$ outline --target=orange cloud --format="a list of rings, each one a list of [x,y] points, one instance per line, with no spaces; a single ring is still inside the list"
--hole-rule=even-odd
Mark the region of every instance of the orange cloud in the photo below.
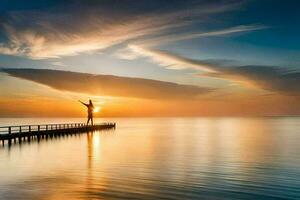
[[[133,97],[136,98],[161,99],[193,99],[203,95],[211,93],[214,89],[188,85],[184,85],[175,83],[139,78],[132,78],[107,75],[98,75],[82,73],[54,70],[32,69],[3,69],[3,71],[11,75],[11,76],[28,80],[43,84],[58,90],[75,92],[101,96]]]
[[[213,92],[188,86],[169,83],[158,81],[150,81],[150,85],[143,79],[132,80],[129,78],[109,76],[85,74],[52,70],[18,69],[11,69],[6,71],[14,76],[24,79],[34,81],[31,85],[35,82],[45,84],[58,90],[57,97],[51,95],[51,98],[44,98],[47,93],[47,87],[38,84],[36,85],[46,91],[38,95],[26,96],[13,96],[5,95],[0,98],[0,117],[30,116],[57,117],[84,117],[87,111],[77,101],[78,98],[87,98],[90,96],[97,105],[101,106],[101,111],[95,116],[108,117],[167,116],[254,116],[289,115],[300,115],[300,109],[299,98],[275,93],[268,95],[264,95],[253,93],[242,94],[238,93],[223,95],[218,91]],[[63,96],[64,91],[77,92],[75,97],[67,98],[69,92],[65,92],[67,96]],[[113,98],[101,97],[103,94],[116,96]],[[48,87],[49,92],[56,91]],[[202,98],[197,98],[196,92]],[[108,77],[109,82],[103,80]],[[107,87],[105,91],[102,87]],[[123,80],[119,82],[119,78]],[[80,85],[79,89],[76,87]]]

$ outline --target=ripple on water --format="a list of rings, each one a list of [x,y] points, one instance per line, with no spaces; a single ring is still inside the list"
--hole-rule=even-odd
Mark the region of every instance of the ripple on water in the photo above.
[[[259,199],[288,199],[293,200],[300,199],[300,159],[298,155],[300,151],[299,136],[300,118],[276,118],[272,119],[256,118],[180,118],[145,119],[117,119],[118,126],[116,130],[108,132],[99,132],[28,144],[14,145],[9,149],[5,148],[0,149],[0,199],[175,199],[209,199],[213,200],[242,199],[248,200]]]

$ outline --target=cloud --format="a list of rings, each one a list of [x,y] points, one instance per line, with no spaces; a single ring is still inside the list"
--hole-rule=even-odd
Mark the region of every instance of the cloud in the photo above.
[[[257,25],[239,25],[241,26],[230,27],[230,28],[213,31],[207,32],[193,33],[177,34],[159,37],[153,38],[151,39],[138,42],[135,44],[146,46],[154,46],[160,44],[168,43],[173,42],[184,40],[187,40],[197,38],[205,37],[222,36],[235,34],[240,33],[253,31],[265,29],[267,28],[267,26]]]
[[[55,58],[65,56],[76,55],[80,53],[87,53],[102,50],[117,44],[146,37],[153,37],[158,34],[163,34],[177,28],[186,26],[196,21],[205,19],[212,14],[226,11],[236,7],[237,3],[224,3],[214,4],[207,1],[198,1],[190,0],[187,2],[177,2],[176,4],[168,2],[164,3],[160,1],[142,1],[138,2],[126,0],[115,4],[106,1],[94,2],[90,5],[79,1],[72,6],[61,7],[40,11],[24,11],[12,12],[3,19],[2,33],[6,36],[7,40],[0,43],[0,54],[23,56],[35,59]]]
[[[300,94],[300,72],[298,71],[286,70],[281,67],[267,66],[259,66],[255,65],[253,66],[242,66],[226,68],[221,68],[217,71],[207,73],[206,75],[211,77],[215,77],[223,79],[227,79],[233,81],[252,84],[257,87],[270,91],[279,92],[285,94],[299,96]]]
[[[122,52],[117,53],[121,56],[126,59],[135,59],[139,57],[144,57],[148,58],[153,62],[168,69],[180,70],[185,69],[192,69],[210,72],[215,72],[214,68],[215,66],[207,62],[203,61],[190,59],[165,51],[160,50],[156,50],[145,48],[135,45],[129,45],[127,49]]]
[[[65,56],[75,55],[79,53],[87,52],[91,52],[107,48],[118,43],[146,34],[157,31],[153,28],[145,26],[147,20],[144,22],[128,22],[124,24],[109,24],[109,22],[101,23],[94,18],[95,24],[85,31],[81,33],[62,32],[51,31],[55,29],[51,24],[47,24],[43,25],[44,32],[40,33],[36,30],[32,29],[24,30],[20,30],[10,25],[6,25],[5,30],[10,42],[0,45],[0,50],[2,54],[25,56],[35,59],[54,58]]]
[[[35,69],[1,69],[5,72],[14,77],[20,78],[38,83],[43,84],[58,90],[75,92],[103,96],[132,97],[137,98],[160,99],[197,99],[199,96],[211,93],[214,89],[188,85],[184,85],[168,82],[147,79],[122,77],[109,75],[98,75],[55,70]]]
[[[279,92],[290,95],[300,95],[300,71],[295,71],[287,70],[283,67],[269,66],[260,66],[256,65],[248,66],[229,66],[234,61],[214,60],[202,60],[192,59],[188,58],[165,51],[149,49],[140,47],[135,45],[128,46],[128,50],[136,56],[148,57],[151,61],[156,63],[163,67],[176,70],[191,69],[195,70],[197,72],[201,72],[198,76],[203,76],[224,79],[239,83],[245,85],[251,85],[256,87],[262,89],[275,92]]]
[[[163,53],[163,51],[155,50],[159,53],[157,53],[153,50],[150,50],[149,47],[159,45],[166,43],[202,37],[208,37],[217,36],[230,35],[230,34],[246,32],[257,30],[265,29],[267,26],[251,25],[243,25],[220,30],[209,32],[194,33],[182,34],[176,34],[159,37],[156,37],[148,39],[140,40],[131,44],[129,44],[127,48],[121,49],[117,51],[114,55],[115,57],[126,60],[132,60],[136,59],[141,56],[144,57],[150,57],[154,60],[160,64],[166,65],[166,63],[160,61],[165,60],[166,59],[158,59]],[[175,67],[175,68],[182,64],[174,63],[170,63],[166,66],[171,66]],[[176,58],[171,59],[176,61]]]
[[[52,62],[53,67],[54,66],[62,67],[66,67],[68,66],[64,63],[59,61],[54,61],[56,62]]]

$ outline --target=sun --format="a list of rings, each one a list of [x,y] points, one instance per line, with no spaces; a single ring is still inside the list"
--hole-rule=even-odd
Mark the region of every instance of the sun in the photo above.
[[[101,109],[100,107],[95,107],[93,111],[95,113],[99,112]]]

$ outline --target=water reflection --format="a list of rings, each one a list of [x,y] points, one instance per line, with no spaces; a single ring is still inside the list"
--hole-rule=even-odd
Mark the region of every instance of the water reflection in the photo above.
[[[300,137],[298,133],[300,122],[300,118],[170,118],[158,119],[117,119],[118,128],[113,131],[103,131],[91,132],[76,136],[37,142],[25,143],[21,145],[13,145],[11,149],[5,148],[0,150],[0,198],[5,199],[140,199],[156,199],[160,198],[169,199],[300,199],[300,172],[299,168],[300,164],[298,154]]]

